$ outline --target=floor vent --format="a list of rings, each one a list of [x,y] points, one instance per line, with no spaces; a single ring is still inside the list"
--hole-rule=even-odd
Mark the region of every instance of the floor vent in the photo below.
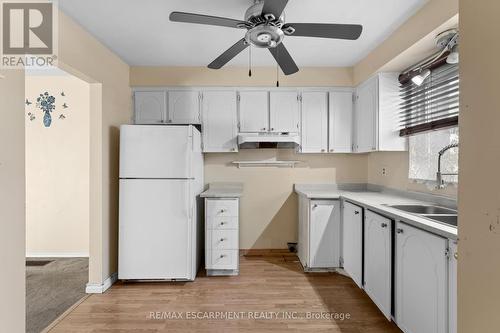
[[[44,266],[54,261],[52,260],[26,260],[26,266]]]

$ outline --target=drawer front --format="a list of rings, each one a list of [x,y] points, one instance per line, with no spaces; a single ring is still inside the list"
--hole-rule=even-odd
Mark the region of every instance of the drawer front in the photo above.
[[[238,239],[239,235],[237,230],[209,230],[207,233],[207,242],[206,246],[207,250],[238,250]]]
[[[238,269],[238,260],[239,262],[238,254],[238,250],[212,250],[206,252],[207,269],[230,269],[234,270]]]
[[[238,216],[238,199],[207,199],[206,204],[206,217],[221,217]]]
[[[207,216],[206,220],[207,226],[208,229],[221,230],[238,229],[238,217],[236,216],[224,217],[219,216],[217,217]]]

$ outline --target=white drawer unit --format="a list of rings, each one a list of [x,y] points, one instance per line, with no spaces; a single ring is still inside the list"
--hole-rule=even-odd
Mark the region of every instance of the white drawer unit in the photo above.
[[[237,275],[239,271],[239,198],[205,198],[205,267],[209,276],[222,275]]]
[[[207,239],[207,247],[210,247],[211,250],[238,250],[238,230],[207,230],[206,241]]]
[[[218,230],[233,229],[237,230],[238,228],[238,217],[236,216],[231,216],[227,217],[223,216],[206,216],[207,229]]]
[[[225,217],[238,216],[238,199],[207,199],[206,206],[206,217]]]
[[[237,275],[237,270],[236,273],[234,267],[238,267],[239,263],[238,254],[239,250],[211,250],[207,251],[206,258],[206,265],[212,268],[210,269],[207,268],[207,275]]]

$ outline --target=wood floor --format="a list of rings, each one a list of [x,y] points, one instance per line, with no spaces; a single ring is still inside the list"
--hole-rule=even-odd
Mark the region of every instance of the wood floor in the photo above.
[[[278,254],[271,256],[244,256],[240,258],[240,275],[235,277],[206,277],[202,271],[194,283],[117,283],[104,294],[100,295],[96,294],[89,297],[79,305],[52,329],[51,333],[85,332],[89,333],[104,332],[304,332],[375,333],[402,333],[394,324],[387,321],[365,293],[348,278],[336,273],[304,273],[296,257]],[[306,317],[309,312],[324,318],[311,319]],[[232,316],[228,319],[215,318],[216,316]],[[341,315],[349,315],[349,319],[342,320]]]

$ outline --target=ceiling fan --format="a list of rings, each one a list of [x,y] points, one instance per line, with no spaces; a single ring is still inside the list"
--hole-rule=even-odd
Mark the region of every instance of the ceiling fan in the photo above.
[[[244,50],[251,44],[256,47],[268,48],[285,75],[295,74],[299,69],[283,43],[284,36],[295,36],[328,38],[354,40],[358,39],[362,31],[362,26],[354,24],[296,23],[285,23],[283,12],[289,0],[257,0],[246,12],[242,21],[228,18],[181,12],[171,12],[170,21],[221,26],[247,30],[245,37],[237,42],[207,66],[212,69],[219,69]]]

